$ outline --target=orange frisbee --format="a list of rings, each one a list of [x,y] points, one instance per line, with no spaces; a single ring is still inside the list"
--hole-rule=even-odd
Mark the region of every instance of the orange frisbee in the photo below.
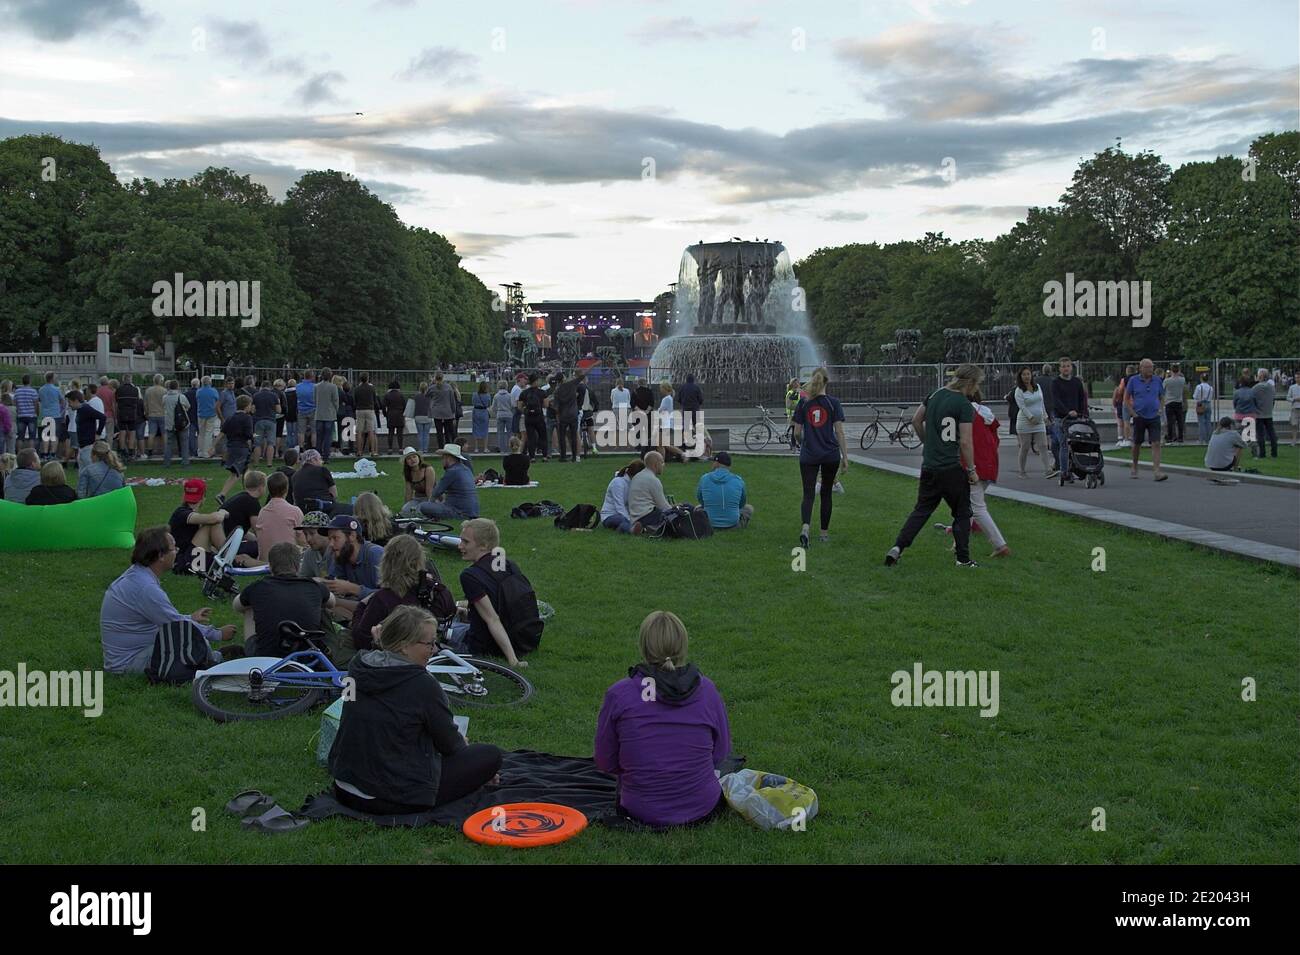
[[[521,848],[554,844],[564,841],[580,833],[587,825],[587,818],[579,810],[562,805],[542,803],[514,803],[491,807],[474,814],[465,821],[462,828],[465,835],[472,840],[482,844],[507,846]]]

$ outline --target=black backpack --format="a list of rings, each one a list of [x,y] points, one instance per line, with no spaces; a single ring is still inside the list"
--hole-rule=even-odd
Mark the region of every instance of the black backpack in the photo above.
[[[530,582],[513,561],[507,561],[506,570],[501,572],[490,571],[479,565],[474,565],[469,568],[488,584],[493,600],[493,605],[517,653],[522,655],[537,649],[544,629],[534,590]]]
[[[600,511],[591,504],[580,504],[575,506],[566,513],[556,518],[554,524],[556,528],[564,530],[582,529],[587,530],[594,529],[600,521]]]
[[[518,505],[511,510],[511,518],[557,517],[564,514],[563,506],[548,500],[544,500],[538,503],[528,502]]]
[[[173,431],[178,432],[185,432],[190,426],[191,422],[187,412],[179,398],[175,405],[173,415]]]
[[[673,508],[668,514],[664,524],[664,536],[684,539],[697,540],[711,537],[713,533],[711,522],[705,509],[687,504],[681,504]]]
[[[500,483],[502,479],[500,474],[494,468],[488,468],[482,473],[481,478],[483,483]]]
[[[209,666],[210,652],[208,643],[199,627],[189,619],[174,621],[161,626],[155,639],[152,656],[145,672],[150,683],[184,684],[193,680],[196,673]]]

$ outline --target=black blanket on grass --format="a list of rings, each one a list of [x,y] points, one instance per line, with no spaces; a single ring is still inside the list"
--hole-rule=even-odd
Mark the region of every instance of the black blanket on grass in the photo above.
[[[356,811],[339,803],[331,788],[308,798],[300,812],[314,821],[340,815],[388,827],[400,826],[419,827],[433,825],[461,827],[465,820],[477,812],[498,805],[522,802],[543,802],[563,805],[582,811],[591,823],[612,823],[618,826],[615,778],[597,770],[592,759],[560,756],[524,750],[505,753],[500,771],[501,785],[484,787],[459,800],[439,806],[428,812],[393,816],[372,815]]]

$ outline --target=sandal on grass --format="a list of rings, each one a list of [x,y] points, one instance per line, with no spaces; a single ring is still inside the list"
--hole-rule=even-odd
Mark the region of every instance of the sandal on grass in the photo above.
[[[273,805],[270,809],[258,816],[243,819],[241,825],[245,828],[269,834],[296,831],[307,826],[309,822],[308,818],[301,817],[287,811],[277,805]]]
[[[259,790],[246,790],[237,794],[225,807],[228,812],[241,817],[258,816],[275,806],[274,800]]]

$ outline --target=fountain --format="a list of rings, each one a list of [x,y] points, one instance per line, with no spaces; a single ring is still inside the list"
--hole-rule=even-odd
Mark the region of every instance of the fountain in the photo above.
[[[692,372],[701,383],[722,384],[785,381],[799,374],[800,367],[818,364],[803,296],[784,246],[780,242],[734,240],[730,242],[701,243],[688,247],[682,256],[676,289],[675,320],[671,335],[658,343],[649,365],[655,375],[682,382]]]

